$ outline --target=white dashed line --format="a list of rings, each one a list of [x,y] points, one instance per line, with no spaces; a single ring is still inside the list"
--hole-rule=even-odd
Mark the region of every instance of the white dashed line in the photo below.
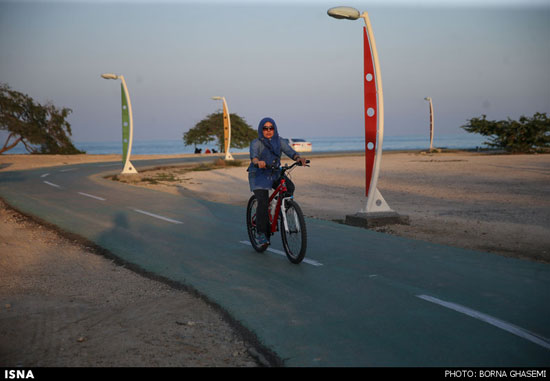
[[[61,188],[61,186],[50,182],[48,181],[43,181],[44,183],[53,187],[60,188]]]
[[[529,331],[517,326],[486,314],[477,311],[461,305],[450,302],[444,301],[428,295],[415,295],[419,298],[442,306],[480,320],[504,330],[517,336],[521,337],[547,349],[550,349],[550,340],[535,333]]]
[[[96,196],[82,192],[78,192],[78,194],[91,198],[98,200],[104,201],[107,199],[97,196]]]
[[[146,215],[162,220],[172,223],[177,224],[183,224],[183,222],[175,220],[162,216],[145,211],[138,209],[132,208],[130,208],[136,212]]]
[[[43,178],[46,177],[51,173],[46,173],[44,174],[43,174],[39,177]]]
[[[302,262],[307,263],[314,266],[323,266],[323,264],[315,260],[305,258]],[[286,253],[282,251],[276,249],[268,248],[267,251],[286,257]],[[252,246],[250,242],[248,241],[239,241],[240,243]]]

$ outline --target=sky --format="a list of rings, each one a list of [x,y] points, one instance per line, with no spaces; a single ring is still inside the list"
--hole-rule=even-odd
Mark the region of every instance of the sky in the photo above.
[[[363,113],[363,82],[362,21],[337,20],[327,16],[327,9],[334,6],[347,5],[369,13],[379,56],[384,98],[385,136],[429,135],[429,106],[425,96],[433,99],[436,136],[466,133],[460,128],[468,119],[486,114],[489,120],[514,119],[537,112],[550,112],[550,0],[373,1],[348,0],[344,3],[308,0],[296,1],[196,1],[176,0],[160,2],[136,1],[0,1],[0,81],[42,103],[52,102],[57,106],[73,109],[69,117],[75,142],[117,141],[121,139],[120,82],[100,78],[101,73],[123,74],[127,82],[133,109],[135,140],[181,139],[183,134],[209,114],[221,110],[221,102],[212,100],[211,96],[225,96],[230,112],[240,114],[254,129],[264,116],[275,118],[282,137],[362,136],[364,127]]]

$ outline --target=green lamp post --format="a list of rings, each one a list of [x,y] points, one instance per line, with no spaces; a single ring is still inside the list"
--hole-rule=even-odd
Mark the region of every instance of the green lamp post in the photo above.
[[[122,159],[123,167],[122,174],[134,174],[138,173],[137,171],[130,161],[133,137],[133,119],[131,103],[126,83],[123,75],[117,75],[109,73],[101,74],[102,79],[121,79],[121,93],[122,115],[122,146],[123,150]]]

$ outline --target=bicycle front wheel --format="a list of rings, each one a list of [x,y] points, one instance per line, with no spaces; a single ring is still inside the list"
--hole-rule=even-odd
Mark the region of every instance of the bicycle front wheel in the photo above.
[[[285,251],[288,259],[293,263],[296,264],[300,263],[305,257],[307,245],[307,232],[303,213],[299,205],[294,200],[285,200],[285,209],[284,216],[281,216],[280,223],[280,228],[283,245]]]
[[[248,234],[251,244],[256,251],[261,252],[265,251],[267,249],[267,245],[260,245],[257,240],[258,233],[256,223],[256,213],[258,202],[254,194],[249,200],[247,206],[246,218],[247,226],[247,230]]]

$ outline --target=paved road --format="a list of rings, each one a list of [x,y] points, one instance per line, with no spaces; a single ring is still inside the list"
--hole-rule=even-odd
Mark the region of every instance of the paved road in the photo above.
[[[263,345],[273,351],[289,366],[550,366],[550,265],[401,238],[326,221],[306,218],[309,241],[306,262],[295,266],[285,259],[278,235],[269,251],[259,255],[247,243],[244,208],[221,204],[134,187],[103,179],[103,175],[120,171],[120,163],[97,163],[0,173],[0,197],[17,209],[45,220],[96,243],[122,259],[163,277],[192,287],[222,307],[244,326],[256,334]],[[136,168],[181,162],[181,160],[134,161]]]

